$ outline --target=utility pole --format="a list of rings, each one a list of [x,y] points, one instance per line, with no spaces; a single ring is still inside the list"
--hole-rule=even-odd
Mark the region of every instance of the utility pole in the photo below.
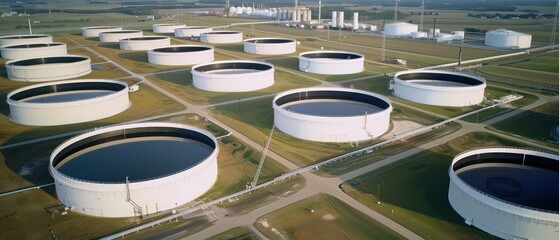
[[[424,12],[424,8],[425,0],[422,0],[421,13],[420,21],[420,25],[419,30],[420,32],[423,31],[423,26]]]
[[[382,52],[381,54],[382,58],[382,62],[385,62],[385,49],[386,33],[385,25],[386,23],[386,16],[387,15],[383,14],[384,19],[383,22],[383,31],[382,48]]]
[[[435,32],[436,26],[436,18],[434,18],[432,34],[432,40],[435,41],[435,36],[436,30]]]
[[[555,17],[554,23],[551,35],[550,44],[550,45],[554,45],[555,43],[556,33],[558,17],[559,9],[559,0],[558,1],[556,6]]]
[[[225,12],[226,17],[230,16],[229,15],[229,12],[230,4],[229,0],[226,0],[224,14]]]
[[[462,55],[463,51],[462,50],[462,46],[459,47],[459,52],[458,63],[457,70],[459,70],[460,72],[462,60]]]
[[[318,15],[319,23],[323,22],[321,20],[321,0],[319,0],[319,6]]]
[[[394,17],[394,22],[397,22],[398,4],[398,1],[400,0],[395,0],[395,4]]]

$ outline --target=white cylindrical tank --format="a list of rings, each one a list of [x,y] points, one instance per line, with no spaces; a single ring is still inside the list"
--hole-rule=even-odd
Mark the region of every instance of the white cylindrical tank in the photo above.
[[[358,73],[364,70],[364,55],[359,53],[343,51],[312,51],[310,52],[304,52],[299,55],[299,70],[306,72],[321,74],[326,74],[333,75]]]
[[[484,98],[484,91],[486,87],[486,82],[484,78],[457,72],[453,72],[434,70],[411,70],[399,72],[395,75],[393,81],[394,95],[407,100],[419,103],[430,105],[452,107],[459,107],[475,105],[481,103]]]
[[[353,21],[352,26],[354,31],[355,30],[359,29],[358,14],[358,12],[354,12],[353,15]]]
[[[145,36],[141,37],[137,37],[121,39],[119,41],[119,45],[121,50],[147,50],[153,48],[168,46],[170,45],[170,37],[166,36]]]
[[[115,31],[101,32],[99,35],[99,40],[102,42],[118,43],[120,39],[126,38],[141,37],[143,36],[143,31],[139,30],[123,30],[121,31]]]
[[[200,41],[206,43],[234,43],[241,42],[243,39],[243,34],[242,32],[234,31],[214,31],[210,32],[200,33]]]
[[[166,65],[192,65],[206,63],[214,61],[214,49],[213,47],[197,45],[173,45],[171,46],[151,49],[147,51],[148,57],[149,62],[153,64]]]
[[[67,44],[60,42],[55,42],[53,43],[45,43],[27,44],[11,45],[7,45],[0,47],[1,56],[5,59],[22,59],[39,57],[54,56],[67,55]]]
[[[531,41],[532,35],[512,31],[504,29],[498,29],[496,30],[487,32],[485,36],[485,45],[497,47],[502,48],[529,48],[531,45]]]
[[[128,86],[125,82],[107,80],[91,79],[85,80],[75,80],[59,81],[34,85],[18,89],[9,93],[6,100],[10,108],[10,118],[15,122],[26,125],[39,126],[53,126],[80,123],[97,120],[112,116],[124,111],[128,108],[130,104],[128,96]]]
[[[465,32],[463,31],[452,31],[453,39],[454,40],[464,40],[465,34]]]
[[[514,147],[497,147],[476,149],[461,153],[455,156],[448,171],[450,179],[448,194],[448,199],[452,207],[464,220],[467,225],[472,225],[484,231],[501,239],[533,239],[554,240],[558,238],[559,220],[559,209],[557,204],[559,197],[556,186],[559,173],[559,156],[555,154],[531,149],[525,149]]]
[[[122,27],[116,26],[95,26],[91,27],[85,27],[81,29],[82,35],[84,37],[88,38],[99,37],[99,34],[103,32],[112,31],[121,31],[122,29]]]
[[[390,123],[390,115],[392,107],[389,99],[380,95],[360,90],[343,88],[306,88],[286,91],[277,95],[273,100],[274,122],[275,127],[281,131],[294,137],[312,141],[325,142],[350,142],[368,140],[379,137],[388,130]]]
[[[313,10],[309,9],[307,11],[307,17],[306,21],[310,22],[312,19],[312,11]]]
[[[296,9],[293,9],[292,20],[294,22],[298,22],[298,9],[294,8]]]
[[[258,90],[274,85],[274,69],[273,65],[265,62],[238,60],[232,60],[230,61],[218,61],[210,63],[197,65],[193,66],[191,71],[193,80],[193,84],[196,88],[208,91],[223,92],[245,92]]]
[[[417,32],[418,30],[418,25],[402,22],[398,22],[394,23],[389,23],[385,24],[385,26],[384,30],[386,35],[391,36],[401,36],[399,37],[406,36],[410,36],[412,32]]]
[[[229,13],[233,13],[233,15],[236,11],[236,7],[232,6],[229,8]]]
[[[301,21],[307,21],[308,16],[307,15],[308,13],[306,9],[301,9],[302,14],[302,18]]]
[[[199,37],[201,33],[204,33],[213,31],[213,29],[212,27],[200,26],[188,26],[190,27],[180,28],[176,28],[175,31],[175,37]]]
[[[337,28],[337,11],[332,11],[332,14],[331,17],[332,15],[331,24],[332,22],[331,27],[335,28],[336,26]]]
[[[85,133],[72,138],[59,145],[51,154],[49,164],[49,171],[54,180],[58,200],[73,211],[87,215],[99,217],[134,217],[157,213],[179,207],[201,196],[212,187],[218,177],[217,159],[219,148],[216,138],[209,132],[182,124],[151,122],[144,122],[106,127]]]
[[[30,35],[18,35],[0,36],[0,48],[1,46],[10,45],[29,44],[40,43],[49,43],[53,42],[53,39],[51,35],[41,34],[32,34]]]
[[[338,24],[337,24],[339,28],[343,28],[344,26],[344,21],[345,21],[344,17],[344,13],[343,11],[339,11],[338,14]]]
[[[5,65],[9,79],[17,81],[39,82],[56,80],[71,79],[89,74],[92,70],[90,57],[79,55],[64,55],[62,56],[54,56],[34,58],[22,59],[7,61]]]
[[[244,41],[244,51],[248,53],[257,54],[268,55],[272,55],[287,54],[292,53],[296,51],[296,39],[276,38],[254,38],[252,39],[248,39]]]
[[[152,27],[152,31],[155,33],[174,33],[176,28],[182,28],[186,27],[186,24],[154,24]]]
[[[413,38],[416,39],[427,38],[428,36],[427,32],[413,32],[409,35]]]

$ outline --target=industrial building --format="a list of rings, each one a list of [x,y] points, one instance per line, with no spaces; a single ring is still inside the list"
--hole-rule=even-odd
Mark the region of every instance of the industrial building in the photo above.
[[[486,82],[483,78],[462,73],[445,71],[431,70],[410,70],[396,73],[390,84],[390,89],[394,91],[394,95],[400,98],[423,104],[439,106],[454,107],[458,107],[469,106],[481,103],[484,98],[484,91],[486,87]]]
[[[143,35],[143,31],[139,30],[123,30],[119,31],[111,31],[103,32],[99,33],[99,41],[103,42],[114,43],[118,43],[120,39],[138,37],[142,37]]]
[[[235,43],[243,41],[243,34],[242,32],[234,31],[211,31],[213,32],[208,32],[200,33],[200,41],[206,43]]]
[[[183,28],[187,27],[186,24],[155,24],[152,27],[152,31],[155,33],[164,34],[171,33],[169,34],[174,34],[176,28]]]
[[[364,70],[364,55],[359,53],[344,51],[311,51],[309,52],[304,52],[299,55],[299,70],[306,72],[312,73],[333,75],[358,73]]]
[[[121,31],[122,29],[122,27],[118,26],[95,26],[91,27],[85,27],[81,29],[82,35],[83,37],[90,38],[99,37],[99,34],[103,32],[117,31]]]
[[[448,198],[451,205],[458,214],[464,218],[465,222],[501,239],[535,239],[552,240],[557,239],[559,228],[559,193],[556,187],[559,180],[559,156],[554,154],[535,150],[504,147],[490,148],[476,149],[461,153],[455,156],[449,169],[450,180]]]
[[[198,45],[174,45],[170,46],[150,49],[147,51],[148,57],[149,62],[153,64],[164,65],[193,65],[197,64],[208,63],[214,61],[214,49],[213,47]]]
[[[170,37],[166,36],[143,36],[141,37],[124,38],[119,40],[119,46],[121,50],[146,50],[160,47],[169,46],[171,42]]]
[[[79,123],[96,120],[112,116],[125,110],[129,107],[130,103],[128,96],[128,86],[125,82],[106,80],[89,79],[85,80],[75,80],[59,81],[33,85],[21,88],[11,92],[7,95],[7,100],[10,110],[10,118],[15,122],[20,124],[38,126],[52,126]]]
[[[521,49],[526,48],[530,48],[532,36],[528,34],[513,31],[504,29],[496,29],[498,30],[490,31],[486,32],[485,37],[485,45],[501,48],[519,48]]]
[[[273,65],[265,62],[242,60],[231,60],[229,61],[218,61],[210,63],[197,65],[193,66],[191,71],[193,80],[193,85],[197,88],[202,90],[220,92],[247,92],[262,89],[274,85],[274,72],[275,70]]]
[[[248,53],[264,55],[277,55],[293,53],[296,51],[296,39],[278,38],[254,38],[252,39],[248,39],[244,41],[244,51]]]
[[[390,100],[383,96],[365,91],[353,89],[339,88],[320,88],[316,87],[291,90],[279,94],[273,99],[274,119],[274,125],[281,131],[294,137],[306,140],[322,142],[351,142],[367,140],[379,137],[388,130],[390,123],[390,115],[392,108]]]
[[[1,46],[12,45],[31,44],[40,43],[49,43],[53,42],[53,39],[51,35],[41,34],[30,34],[28,35],[16,35],[0,36],[0,48]]]
[[[49,168],[55,183],[57,197],[60,202],[75,212],[98,217],[127,217],[142,216],[169,210],[190,202],[208,191],[217,179],[217,158],[219,150],[215,137],[206,131],[182,124],[147,122],[108,127],[85,133],[72,138],[59,145],[51,154]]]
[[[0,47],[0,51],[2,58],[7,59],[22,59],[40,57],[56,56],[67,55],[67,44],[60,42],[54,42],[52,43],[45,43],[25,44],[11,45],[7,45]]]
[[[91,66],[91,60],[89,56],[79,55],[63,55],[61,56],[38,57],[36,58],[20,59],[7,61],[5,65],[9,79],[17,81],[36,82],[59,80],[75,78],[89,74],[92,71]]]

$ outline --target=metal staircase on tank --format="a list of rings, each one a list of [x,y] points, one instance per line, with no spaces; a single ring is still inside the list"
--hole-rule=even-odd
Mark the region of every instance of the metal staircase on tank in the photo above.
[[[259,165],[258,166],[252,182],[251,183],[249,188],[252,189],[256,186],[259,176],[263,167],[264,162],[267,155],[267,152],[272,139],[273,134],[275,130],[275,123],[272,127],[272,128],[266,143],[261,153],[261,157],[259,161]]]
[[[143,215],[142,208],[136,203],[131,199],[130,195],[129,184],[129,180],[127,175],[126,178],[126,201],[130,203],[133,206],[134,212],[135,217],[137,215],[141,216]]]

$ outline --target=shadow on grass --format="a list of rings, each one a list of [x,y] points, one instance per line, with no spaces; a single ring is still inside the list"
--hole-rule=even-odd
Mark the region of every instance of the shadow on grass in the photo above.
[[[138,51],[140,52],[135,52],[123,53],[117,55],[128,60],[145,63],[149,62],[148,61],[147,53],[144,51]]]

